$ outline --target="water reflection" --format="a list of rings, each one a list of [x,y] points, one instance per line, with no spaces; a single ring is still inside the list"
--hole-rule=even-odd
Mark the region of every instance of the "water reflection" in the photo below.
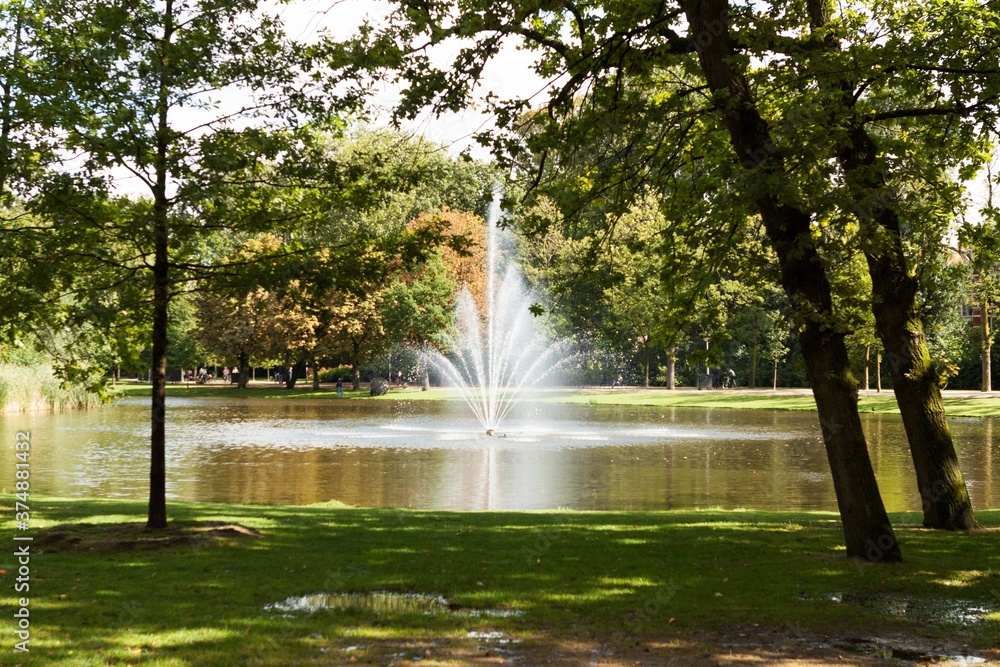
[[[836,502],[814,413],[809,413],[602,406],[529,406],[508,421],[499,437],[486,437],[476,421],[461,415],[462,406],[450,403],[376,401],[172,399],[168,401],[168,494],[174,499],[301,504],[337,499],[354,505],[462,509],[658,509],[704,507],[812,510],[836,510]],[[32,430],[32,489],[42,494],[144,498],[148,481],[148,409],[146,400],[129,400],[116,407],[80,413],[18,415],[0,418],[5,454],[0,473],[12,486],[15,430]],[[909,453],[898,416],[867,414],[863,418],[883,496],[890,511],[919,508]],[[952,429],[976,508],[1000,507],[1000,488],[994,487],[994,419],[952,419]]]

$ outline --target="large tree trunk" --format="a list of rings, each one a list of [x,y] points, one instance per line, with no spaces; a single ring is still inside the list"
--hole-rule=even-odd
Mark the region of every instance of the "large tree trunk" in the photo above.
[[[895,199],[886,185],[886,175],[877,161],[877,147],[859,118],[852,118],[849,123],[838,156],[847,186],[855,202],[861,237],[872,283],[872,308],[876,321],[876,329],[886,353],[895,394],[909,442],[923,504],[925,527],[949,529],[969,529],[977,526],[941,401],[940,380],[930,358],[916,297],[919,284],[910,271],[902,241],[900,221]],[[847,80],[829,82],[819,79],[819,84],[840,100],[840,107],[832,112],[854,113],[854,86]],[[829,0],[807,0],[811,26],[815,31],[825,28],[830,20],[832,4]],[[833,33],[829,33],[824,46],[830,53],[840,51]]]
[[[170,291],[169,258],[169,200],[167,196],[168,148],[170,141],[168,118],[169,100],[169,87],[168,64],[164,56],[158,75],[159,79],[155,143],[152,223],[153,227],[153,282],[152,367],[150,491],[146,529],[167,529],[165,447],[165,395]],[[173,34],[173,0],[167,0],[163,15],[164,19],[162,44],[169,44]]]
[[[289,390],[294,389],[300,374],[304,373],[305,365],[305,360],[299,360],[289,369],[288,378],[286,379],[285,388]]]
[[[250,378],[249,356],[246,354],[239,354],[237,360],[238,361],[239,377],[237,383],[238,388],[245,389],[248,385]]]
[[[917,297],[918,281],[910,270],[902,241],[901,226],[894,199],[889,194],[884,177],[876,164],[877,148],[865,129],[854,123],[849,134],[849,145],[842,148],[840,160],[848,186],[855,201],[873,290],[872,309],[875,316],[877,333],[885,349],[894,391],[907,435],[923,505],[923,525],[929,528],[963,530],[977,527],[968,493],[941,400],[941,381],[928,351]]]
[[[155,224],[154,285],[152,336],[152,362],[151,375],[152,389],[151,422],[150,483],[147,529],[167,529],[165,481],[165,388],[167,363],[169,288],[169,273],[167,259],[166,209],[163,209],[163,220],[157,219]],[[157,218],[161,215],[156,211]]]
[[[848,556],[870,561],[893,562],[901,560],[901,554],[879,493],[857,408],[857,386],[852,376],[842,331],[833,316],[830,284],[813,241],[809,214],[780,202],[776,196],[764,190],[754,197],[769,239],[778,256],[782,286],[801,320],[800,339],[816,403],[842,521]],[[769,128],[755,107],[746,77],[735,68],[736,52],[729,33],[727,0],[687,0],[683,6],[706,81],[721,111],[734,149],[746,169],[758,172],[761,183],[783,181],[786,177],[784,164],[771,139]]]

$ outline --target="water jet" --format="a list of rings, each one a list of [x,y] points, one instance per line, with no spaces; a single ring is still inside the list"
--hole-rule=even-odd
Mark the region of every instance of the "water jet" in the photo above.
[[[538,300],[525,285],[517,266],[507,261],[501,278],[499,251],[502,215],[499,190],[495,189],[487,221],[486,312],[480,313],[468,288],[464,288],[457,301],[455,331],[444,338],[446,355],[434,349],[426,353],[428,362],[442,374],[446,384],[456,388],[485,430],[487,436],[493,436],[496,428],[531,388],[536,387],[570,356],[568,340],[549,341],[543,333],[530,307]]]

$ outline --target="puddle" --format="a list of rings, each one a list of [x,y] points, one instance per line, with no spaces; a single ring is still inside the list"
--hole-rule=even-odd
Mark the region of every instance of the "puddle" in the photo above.
[[[484,642],[502,644],[519,643],[521,640],[509,638],[505,633],[498,631],[471,631],[467,633],[466,637],[472,639],[476,639]]]
[[[517,662],[522,657],[518,654],[516,645],[520,644],[523,640],[510,637],[503,632],[494,630],[486,630],[482,631],[469,631],[466,635],[467,639],[477,640],[477,650],[483,651],[485,656],[496,656],[504,659],[509,663]]]
[[[451,603],[443,597],[423,594],[376,591],[371,592],[337,593],[331,592],[289,597],[282,601],[265,605],[263,611],[284,614],[311,613],[323,610],[353,610],[371,612],[378,614],[450,614],[458,616],[500,618],[516,618],[524,615],[523,610],[511,609],[485,609],[465,608]]]
[[[870,654],[879,658],[902,660],[918,663],[941,663],[946,662],[952,665],[969,665],[986,664],[986,659],[977,656],[949,654],[922,647],[894,644],[882,639],[870,639],[850,638],[832,642],[828,645],[838,648]]]
[[[290,613],[310,613],[322,610],[353,610],[366,611],[382,614],[416,613],[429,614],[449,612],[448,603],[443,597],[418,594],[406,594],[386,592],[367,592],[365,593],[321,593],[290,597],[280,602],[265,605],[264,610],[269,612]]]
[[[981,601],[957,600],[945,600],[904,596],[887,593],[837,593],[821,598],[840,604],[850,604],[859,606],[883,615],[902,617],[929,623],[939,623],[965,625],[978,623],[984,621],[984,616],[997,610],[996,607]]]

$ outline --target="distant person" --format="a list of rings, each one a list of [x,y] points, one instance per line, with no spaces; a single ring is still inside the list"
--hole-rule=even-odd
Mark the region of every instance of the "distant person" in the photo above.
[[[727,374],[726,385],[729,388],[735,388],[736,384],[736,375],[735,371],[730,367]]]
[[[338,376],[337,378],[336,385],[337,396],[341,398],[344,396],[343,383],[342,377]]]
[[[397,387],[398,387],[402,386],[403,382],[402,375],[402,371],[398,369],[397,374]]]
[[[233,384],[239,384],[239,371],[238,367],[234,367],[231,372],[230,376]]]
[[[226,367],[224,367],[222,371],[222,375],[224,380],[224,382],[228,383],[230,376],[230,370],[227,365]]]

